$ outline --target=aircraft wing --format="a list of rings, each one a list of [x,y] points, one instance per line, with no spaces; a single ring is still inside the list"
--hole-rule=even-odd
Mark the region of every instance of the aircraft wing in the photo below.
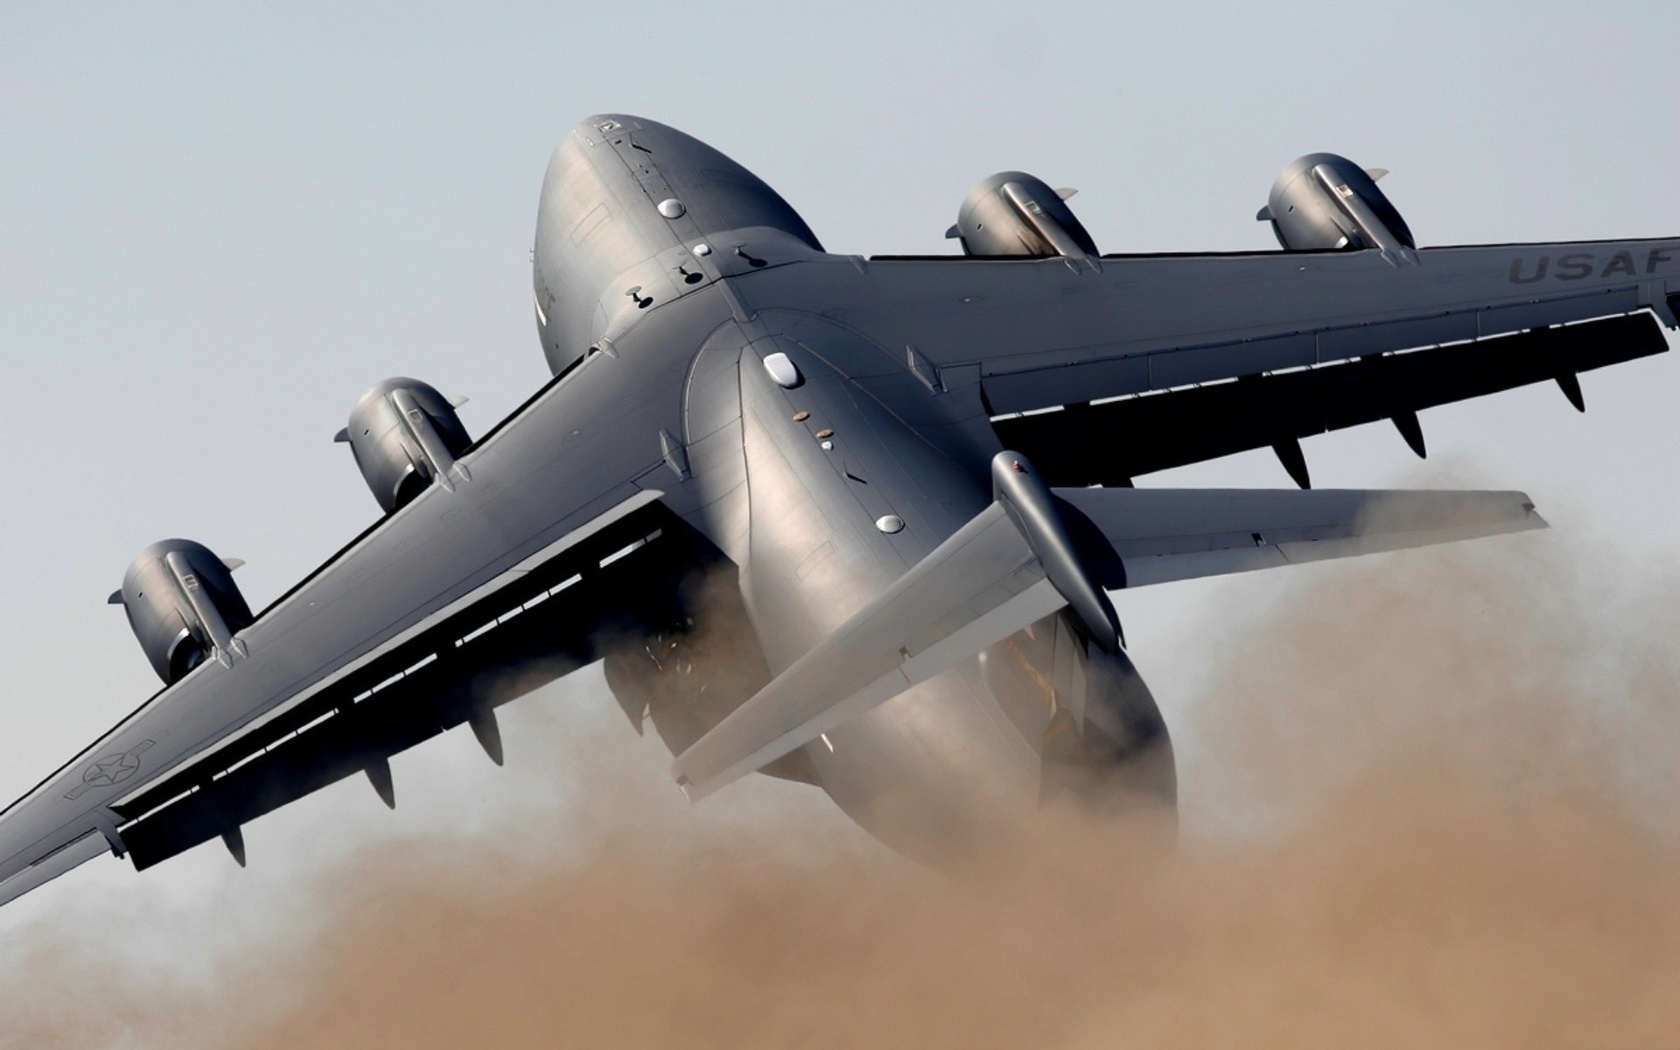
[[[715,557],[671,508],[672,492],[683,487],[661,435],[680,428],[681,369],[632,373],[632,363],[603,353],[548,387],[461,457],[464,470],[449,488],[436,484],[368,530],[234,635],[229,650],[180,677],[0,814],[0,904],[103,851],[115,852],[141,868],[218,836],[240,857],[242,823],[345,776],[364,773],[388,803],[393,797],[388,756],[454,726],[469,724],[494,759],[500,755],[493,708],[596,658],[595,639],[604,631],[669,627],[680,608],[681,586],[695,567]]]
[[[656,491],[631,497],[376,646],[296,691],[270,692],[260,668],[243,666],[271,647],[263,618],[242,634],[251,655],[225,669],[212,661],[158,696],[0,816],[0,904],[107,850],[127,856],[138,870],[220,836],[243,864],[242,824],[344,777],[364,773],[389,806],[395,802],[388,757],[448,729],[468,724],[493,761],[502,761],[494,709],[597,659],[596,644],[604,632],[675,622],[677,585],[693,564],[681,521],[664,508]],[[205,734],[196,715],[214,704],[224,720],[257,714],[233,731],[171,761],[181,742]]]
[[[832,265],[823,282],[835,304],[819,319],[790,322],[789,333],[820,351],[828,324],[865,333],[880,349],[880,367],[853,375],[893,409],[914,414],[919,384],[959,401],[977,394],[1003,445],[1031,456],[1053,485],[1120,484],[1139,474],[1257,447],[1279,446],[1282,455],[1301,437],[1372,420],[1393,419],[1416,450],[1424,448],[1417,410],[1533,382],[1555,380],[1579,404],[1578,372],[1661,352],[1668,348],[1656,321],[1673,328],[1680,299],[1680,238],[1429,248],[1415,252],[1415,261],[1391,260],[1376,251],[1117,256],[1083,260],[892,256]],[[746,298],[802,278],[798,266],[741,281]]]

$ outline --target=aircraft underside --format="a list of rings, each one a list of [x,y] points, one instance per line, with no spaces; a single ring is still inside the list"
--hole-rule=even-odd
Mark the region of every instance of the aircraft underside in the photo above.
[[[145,547],[110,600],[122,607],[164,688],[0,815],[0,904],[106,851],[146,867],[218,838],[243,865],[245,824],[333,782],[363,777],[389,806],[398,800],[390,756],[460,726],[502,762],[498,707],[599,659],[630,722],[670,746],[674,782],[695,801],[754,771],[818,786],[869,832],[908,854],[942,859],[1058,799],[1171,807],[1176,793],[1172,746],[1156,703],[1127,655],[1111,591],[1546,527],[1521,491],[1312,490],[1301,439],[1364,423],[1389,423],[1420,457],[1426,450],[1419,410],[1534,382],[1553,382],[1581,409],[1580,372],[1663,352],[1680,302],[1680,239],[1420,248],[1370,170],[1328,153],[1307,155],[1285,169],[1263,210],[1282,251],[1103,256],[1058,189],[1024,172],[999,172],[970,192],[949,232],[962,255],[869,258],[828,253],[792,207],[746,168],[688,135],[642,118],[606,114],[583,121],[557,147],[543,182],[533,254],[533,313],[553,379],[487,434],[473,439],[439,390],[400,376],[367,391],[340,432],[382,513],[368,529],[267,607],[254,612],[231,575],[239,564],[179,538]],[[1135,476],[1245,450],[1272,448],[1298,490],[1133,488]]]
[[[954,532],[993,500],[983,474],[936,449],[795,341],[772,338],[800,378],[796,386],[781,388],[751,353],[727,353],[714,338],[707,349],[687,394],[692,414],[738,420],[723,436],[736,450],[738,471],[714,466],[705,476],[698,524],[718,548],[734,547],[739,563],[722,556],[695,578],[682,625],[608,650],[607,681],[638,729],[646,717],[677,756],[838,627],[905,571],[904,513],[933,519],[932,532]],[[859,824],[902,852],[927,856],[1020,818],[1063,794],[1092,801],[1172,805],[1175,786],[1170,740],[1155,701],[1125,652],[1102,652],[1069,614],[1050,615],[778,759],[763,772],[818,785]],[[733,383],[712,380],[712,369],[735,373]],[[744,541],[729,531],[742,520],[749,523]]]

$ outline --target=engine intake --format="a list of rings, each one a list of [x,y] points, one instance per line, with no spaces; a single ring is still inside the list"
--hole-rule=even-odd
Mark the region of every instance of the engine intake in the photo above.
[[[1054,190],[1037,177],[1020,171],[1005,171],[986,178],[971,191],[959,209],[958,222],[947,231],[947,237],[961,240],[966,254],[976,256],[1062,257],[1079,260],[1099,255],[1091,237],[1064,201],[1074,194],[1074,190]]]
[[[255,620],[230,571],[241,563],[221,561],[205,546],[186,539],[166,539],[144,549],[129,566],[120,589],[109,597],[110,604],[122,604],[133,630],[149,662],[165,684],[172,684],[212,656],[225,666],[246,655],[245,643],[235,635]]]
[[[394,377],[375,386],[364,394],[352,411],[348,426],[337,433],[335,441],[348,443],[359,468],[380,507],[388,513],[400,509],[435,482],[452,491],[456,482],[470,481],[470,471],[458,461],[472,443],[455,410],[465,399],[448,399],[428,384],[406,377]]]
[[[1278,240],[1286,250],[1305,251],[1377,249],[1392,263],[1415,262],[1415,241],[1403,218],[1375,183],[1386,172],[1382,169],[1363,169],[1344,157],[1327,153],[1314,153],[1298,158],[1284,169],[1271,189],[1267,206],[1256,215],[1258,221],[1270,221]]]

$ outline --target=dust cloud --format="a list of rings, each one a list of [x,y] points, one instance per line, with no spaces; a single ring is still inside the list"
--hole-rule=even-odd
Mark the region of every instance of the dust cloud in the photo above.
[[[301,890],[324,918],[310,932],[229,957],[209,986],[182,987],[43,944],[28,975],[1,989],[0,1044],[270,1047],[838,1046],[1017,1047],[1672,1047],[1680,1044],[1680,677],[1674,578],[1595,581],[1548,539],[1467,545],[1271,579],[1283,595],[1211,656],[1220,666],[1201,699],[1168,715],[1187,761],[1182,834],[1146,813],[1097,821],[1060,809],[1046,812],[1006,855],[952,877],[913,867],[856,835],[809,788],[771,785],[746,806],[686,807],[644,767],[612,757],[626,749],[622,722],[575,742],[581,800],[546,830],[569,844],[539,856],[484,840],[411,840],[369,848]],[[109,1015],[94,1031],[72,1020],[90,990]],[[1135,653],[1143,667],[1191,654]]]

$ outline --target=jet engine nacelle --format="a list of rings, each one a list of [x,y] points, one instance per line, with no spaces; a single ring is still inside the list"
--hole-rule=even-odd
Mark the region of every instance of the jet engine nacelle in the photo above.
[[[1379,249],[1388,257],[1408,258],[1417,245],[1403,218],[1375,183],[1386,172],[1382,169],[1363,169],[1344,157],[1327,153],[1314,153],[1298,158],[1284,169],[1271,189],[1267,206],[1256,215],[1257,220],[1270,221],[1281,246],[1292,251]]]
[[[947,237],[960,239],[967,255],[1083,258],[1099,254],[1090,235],[1064,202],[1075,193],[1073,189],[1055,190],[1036,177],[1021,171],[1006,171],[988,177],[971,191],[961,206],[957,223],[947,231]]]
[[[384,512],[392,512],[407,504],[435,481],[452,490],[454,482],[469,480],[471,475],[457,460],[472,443],[455,410],[465,399],[447,399],[430,385],[410,378],[394,377],[374,386],[362,396],[350,415],[349,425],[338,433],[334,440],[348,443],[363,477]]]
[[[245,645],[234,636],[255,620],[230,573],[240,562],[223,562],[204,546],[186,539],[167,539],[146,547],[127,569],[121,589],[110,596],[110,603],[123,605],[132,628],[149,662],[165,684],[172,684],[210,657],[229,666],[235,657],[245,655]]]

